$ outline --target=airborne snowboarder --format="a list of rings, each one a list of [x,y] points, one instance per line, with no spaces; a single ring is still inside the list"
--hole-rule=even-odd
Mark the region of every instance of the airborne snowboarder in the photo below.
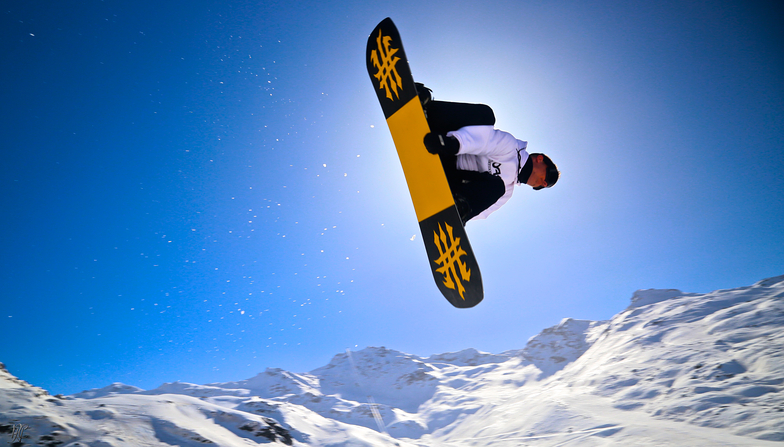
[[[527,142],[519,140],[509,133],[494,128],[495,115],[488,105],[436,101],[432,100],[432,91],[419,82],[416,86],[431,132],[424,137],[424,144],[428,152],[439,155],[457,207],[464,225],[470,219],[484,219],[503,205],[512,195],[515,185],[526,184],[537,190],[551,187],[558,181],[560,174],[556,166],[548,156],[540,153],[528,154]]]

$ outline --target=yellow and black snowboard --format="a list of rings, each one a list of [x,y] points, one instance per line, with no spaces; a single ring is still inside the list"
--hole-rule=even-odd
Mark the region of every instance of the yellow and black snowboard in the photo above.
[[[386,17],[374,30],[368,39],[366,53],[367,68],[392,135],[406,178],[434,278],[439,290],[452,305],[459,308],[473,307],[483,299],[483,288],[479,268],[465,232],[438,155],[429,154],[422,141],[429,130],[398,31],[391,19]]]

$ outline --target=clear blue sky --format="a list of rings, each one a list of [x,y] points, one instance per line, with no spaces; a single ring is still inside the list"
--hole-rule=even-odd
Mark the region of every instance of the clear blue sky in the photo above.
[[[290,2],[212,1],[121,1],[47,2],[13,0],[0,9],[2,136],[0,359],[16,375],[59,394],[120,382],[147,388],[177,380],[200,383],[246,379],[271,366],[302,373],[326,364],[335,353],[381,345],[423,356],[472,347],[491,352],[522,348],[529,337],[567,317],[600,320],[621,311],[637,288],[677,288],[693,293],[740,286],[784,273],[784,16],[779,2],[727,1]],[[486,300],[473,310],[452,309],[433,284],[402,171],[364,65],[365,42],[374,25],[390,15],[400,30],[415,78],[431,87],[437,99],[488,103],[495,109],[498,127],[528,141],[531,151],[549,153],[563,172],[557,187],[537,193],[522,186],[500,211],[467,227],[483,274]]]

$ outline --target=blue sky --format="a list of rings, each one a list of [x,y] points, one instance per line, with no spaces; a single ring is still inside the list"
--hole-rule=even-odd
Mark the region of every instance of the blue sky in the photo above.
[[[172,380],[202,383],[245,379],[273,366],[301,373],[326,364],[335,353],[379,345],[423,356],[472,347],[491,352],[522,348],[529,337],[567,317],[600,320],[621,311],[637,288],[676,288],[696,293],[746,285],[784,272],[784,35],[778,2],[670,1],[359,2],[143,1],[11,2],[2,7],[2,175],[0,357],[12,373],[54,393],[68,394],[118,381],[148,389]],[[485,300],[473,310],[452,309],[433,284],[403,174],[365,68],[364,46],[371,29],[389,15],[401,33],[415,78],[431,87],[437,99],[487,103],[495,109],[498,127],[528,141],[531,151],[548,153],[563,172],[557,187],[538,192],[520,186],[510,201],[487,220],[466,227],[484,276]]]

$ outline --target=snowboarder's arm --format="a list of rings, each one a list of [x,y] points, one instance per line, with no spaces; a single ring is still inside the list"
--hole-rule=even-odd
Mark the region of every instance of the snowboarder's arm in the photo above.
[[[426,148],[431,154],[454,155],[458,154],[459,147],[459,143],[456,138],[447,136],[444,134],[431,132],[425,135],[424,140],[424,144]]]
[[[479,155],[485,155],[492,158],[499,158],[516,153],[519,146],[518,141],[514,136],[509,133],[493,128],[493,126],[467,126],[455,131],[449,132],[447,136],[456,138],[460,143],[458,155],[466,154]],[[525,147],[525,143],[521,142],[523,147]]]

